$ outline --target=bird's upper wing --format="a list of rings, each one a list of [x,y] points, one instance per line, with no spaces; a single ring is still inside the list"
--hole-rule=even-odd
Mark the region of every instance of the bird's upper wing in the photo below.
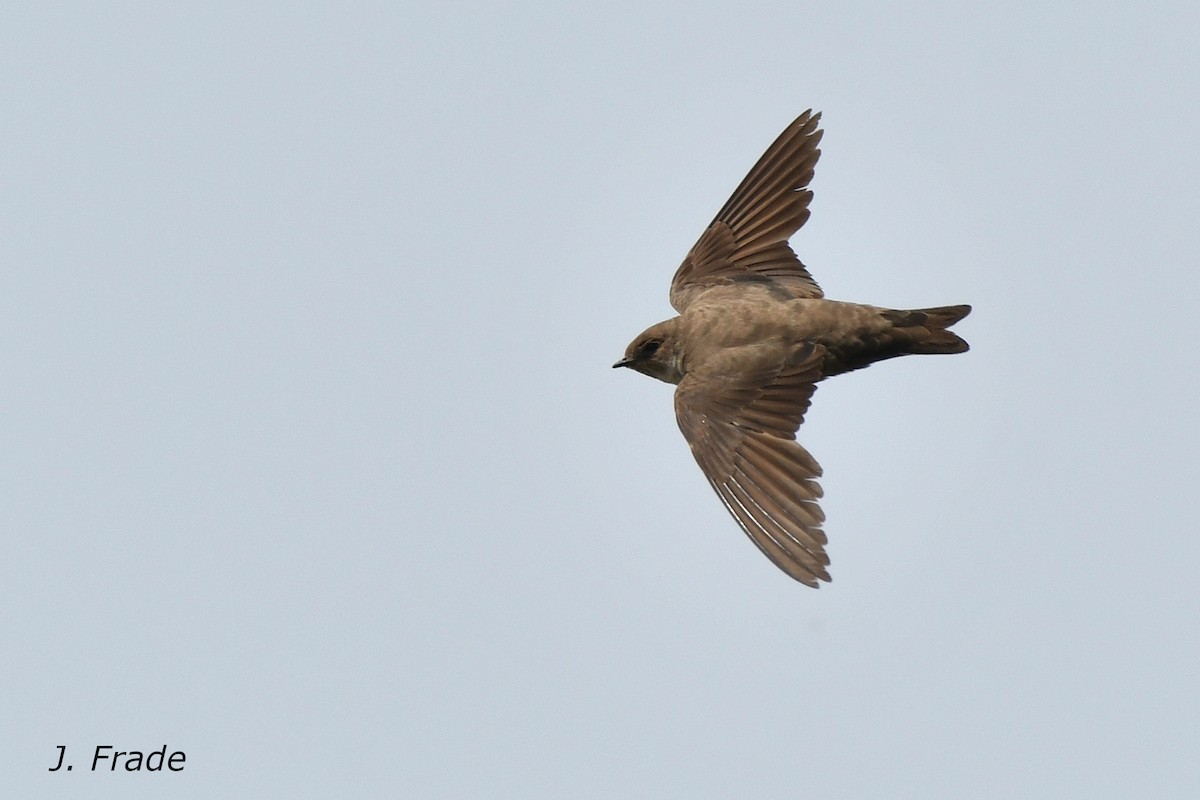
[[[786,242],[807,221],[812,192],[807,189],[820,153],[817,146],[823,133],[818,127],[820,115],[809,110],[796,119],[775,141],[743,180],[686,257],[674,276],[670,291],[670,303],[681,313],[694,297],[708,287],[744,280],[770,281],[795,297],[818,298],[823,296],[821,289]]]
[[[817,503],[823,492],[816,481],[822,470],[814,458],[795,441],[795,434],[810,403],[825,352],[822,346],[806,342],[784,358],[760,359],[738,347],[726,351],[698,370],[689,372],[676,388],[675,405],[678,424],[701,468],[731,514],[760,549],[790,577],[815,588],[820,580],[831,580],[825,568],[830,562],[823,549],[828,539],[821,528],[825,516]]]

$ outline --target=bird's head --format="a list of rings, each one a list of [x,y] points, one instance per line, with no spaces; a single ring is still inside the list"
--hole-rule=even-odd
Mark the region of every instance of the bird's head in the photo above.
[[[683,356],[677,332],[679,317],[651,326],[631,342],[622,359],[613,365],[614,368],[626,367],[671,384],[678,384],[684,375],[683,366]]]

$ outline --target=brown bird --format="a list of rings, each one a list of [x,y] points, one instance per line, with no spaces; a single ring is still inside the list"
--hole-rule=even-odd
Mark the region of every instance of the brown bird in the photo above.
[[[808,190],[820,152],[819,114],[807,111],[788,126],[750,171],[687,255],[671,281],[670,302],[680,315],[654,325],[633,340],[617,364],[675,385],[675,408],[678,424],[704,474],[734,518],[765,555],[791,577],[813,588],[830,579],[818,479],[822,471],[817,461],[794,439],[819,380],[902,355],[962,353],[969,344],[947,329],[970,313],[970,305],[904,310],[828,300],[787,242],[808,218],[812,192]]]

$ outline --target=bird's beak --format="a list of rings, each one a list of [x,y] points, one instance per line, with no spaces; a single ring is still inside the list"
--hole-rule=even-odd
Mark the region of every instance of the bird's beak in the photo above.
[[[611,366],[613,368],[628,367],[633,363],[633,359],[629,358],[623,358]]]

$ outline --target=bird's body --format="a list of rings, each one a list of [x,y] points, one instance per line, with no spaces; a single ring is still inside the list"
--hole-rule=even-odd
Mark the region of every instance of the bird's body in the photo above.
[[[671,363],[677,368],[664,375],[646,372],[652,376],[677,385],[691,366],[699,367],[729,348],[746,348],[745,353],[782,361],[791,351],[807,342],[823,346],[821,379],[864,367],[881,360],[907,354],[965,352],[967,343],[944,328],[966,315],[970,307],[960,306],[914,311],[898,311],[882,307],[816,298],[780,298],[768,288],[756,285],[713,287],[686,308],[683,314],[647,329],[655,335],[668,331],[680,341],[679,358]]]
[[[818,115],[806,112],[784,131],[740,185],[680,266],[671,287],[671,302],[681,314],[649,328],[629,345],[624,358],[616,364],[676,385],[675,404],[678,423],[704,473],[735,519],[765,554],[790,576],[810,586],[829,579],[818,487],[819,465],[794,439],[818,381],[886,359],[909,354],[958,353],[969,349],[966,342],[947,329],[971,311],[964,305],[905,311],[827,299],[786,242],[807,218],[811,193],[806,189],[819,154]]]

